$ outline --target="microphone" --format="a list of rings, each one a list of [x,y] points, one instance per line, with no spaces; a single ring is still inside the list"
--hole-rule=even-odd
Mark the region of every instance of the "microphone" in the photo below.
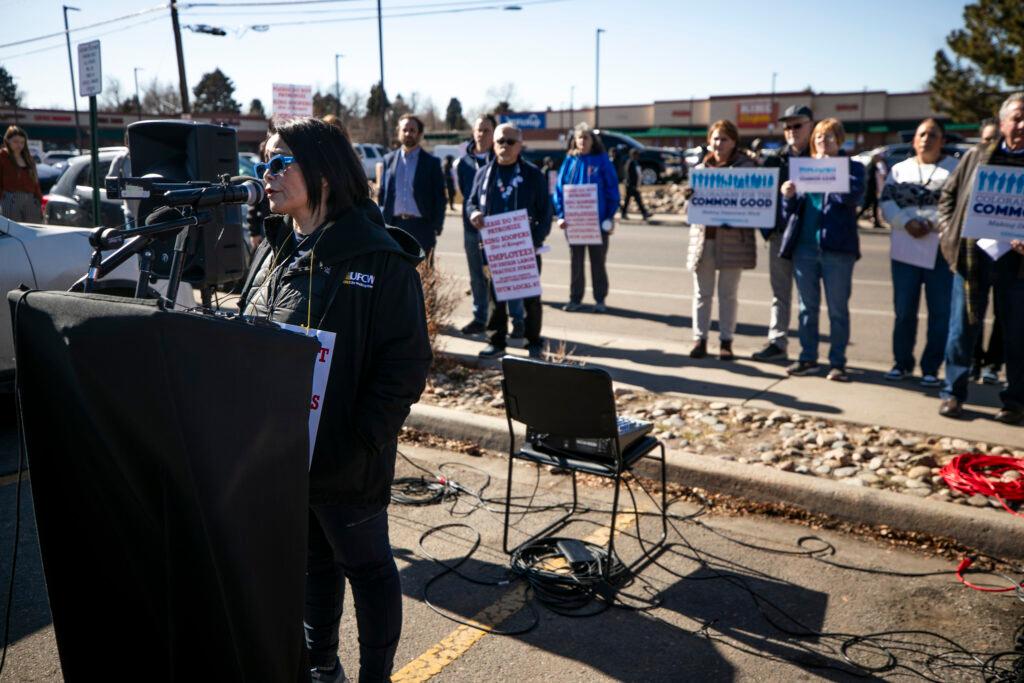
[[[210,206],[221,204],[246,204],[251,206],[260,203],[266,196],[264,186],[254,179],[247,179],[237,184],[217,185],[165,192],[160,201],[164,206],[176,206],[189,205],[197,207]]]

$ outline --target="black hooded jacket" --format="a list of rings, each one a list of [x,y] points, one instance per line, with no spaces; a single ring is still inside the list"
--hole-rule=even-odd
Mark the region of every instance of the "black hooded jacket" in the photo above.
[[[376,205],[369,201],[351,209],[310,238],[316,248],[299,250],[300,258],[289,258],[296,246],[290,220],[278,215],[266,219],[266,239],[255,253],[239,306],[246,315],[271,318],[275,321],[313,327],[338,333],[310,471],[310,503],[386,504],[390,498],[398,436],[411,405],[420,399],[432,358],[427,332],[421,282],[414,266],[424,256],[414,237],[396,228],[386,227]],[[273,397],[267,397],[266,410],[273,410]]]

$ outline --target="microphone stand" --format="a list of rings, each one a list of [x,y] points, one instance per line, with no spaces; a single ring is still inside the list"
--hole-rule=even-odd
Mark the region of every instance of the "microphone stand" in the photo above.
[[[141,227],[120,230],[104,227],[95,229],[88,239],[94,249],[86,276],[80,281],[85,292],[95,291],[95,282],[101,279],[132,257],[141,252],[140,273],[135,292],[135,298],[144,298],[150,274],[152,251],[145,251],[159,236],[173,231],[177,233],[166,299],[159,300],[160,308],[173,309],[186,255],[194,250],[194,237],[198,227],[212,221],[212,213],[207,211],[194,212],[186,207],[186,215],[180,218]],[[104,258],[102,254],[103,249],[117,249]]]

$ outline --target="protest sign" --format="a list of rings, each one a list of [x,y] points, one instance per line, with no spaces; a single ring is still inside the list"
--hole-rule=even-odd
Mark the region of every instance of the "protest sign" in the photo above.
[[[972,180],[971,190],[963,225],[963,237],[988,238],[998,240],[1024,240],[1024,168],[1003,166],[981,165],[977,170]]]
[[[779,169],[743,168],[692,169],[690,176],[690,185],[694,192],[689,201],[687,210],[688,222],[703,225],[723,225],[753,228],[775,226]]]
[[[900,262],[931,270],[935,269],[937,253],[939,248],[939,235],[935,232],[930,232],[919,238],[915,238],[904,229],[893,227],[891,241],[891,259]]]
[[[481,238],[497,302],[537,296],[541,294],[540,278],[530,228],[529,219],[525,209],[484,217],[485,226],[480,230]]]
[[[569,245],[575,245],[602,244],[596,184],[563,185],[564,210],[566,225],[566,235]]]
[[[309,467],[311,465],[318,429],[321,414],[335,345],[336,333],[312,328],[307,328],[296,325],[281,323],[277,323],[282,329],[309,337],[315,337],[320,342],[321,348],[314,360],[312,391],[308,424],[309,434]]]
[[[795,183],[797,192],[804,193],[847,193],[850,189],[849,167],[850,161],[847,157],[840,156],[817,159],[805,157],[791,157],[789,163],[790,174],[789,179]]]
[[[290,117],[308,117],[313,115],[313,101],[312,86],[306,85],[274,83],[272,87],[272,100],[273,112],[275,116]]]

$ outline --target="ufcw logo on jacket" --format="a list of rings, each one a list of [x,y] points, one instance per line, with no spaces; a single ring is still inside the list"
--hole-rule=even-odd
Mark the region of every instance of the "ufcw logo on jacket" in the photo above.
[[[365,288],[373,288],[375,279],[374,275],[351,271],[346,274],[342,284],[347,285],[353,285]]]

